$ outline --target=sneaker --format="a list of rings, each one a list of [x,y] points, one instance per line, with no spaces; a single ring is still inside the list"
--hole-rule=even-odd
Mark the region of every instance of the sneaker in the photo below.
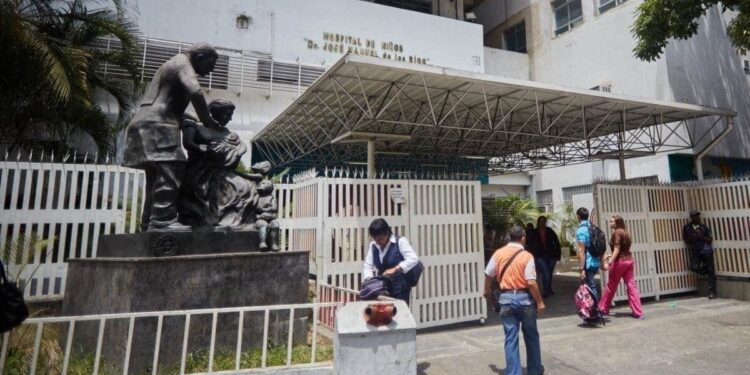
[[[708,297],[708,299],[715,299],[716,297],[716,296],[715,292],[709,292]]]
[[[632,317],[635,319],[640,320],[644,320],[645,318],[645,316],[637,316],[633,315]]]

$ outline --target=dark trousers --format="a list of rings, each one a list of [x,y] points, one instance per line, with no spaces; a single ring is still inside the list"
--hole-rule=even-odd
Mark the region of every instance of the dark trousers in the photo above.
[[[178,216],[177,206],[180,188],[183,177],[185,166],[185,162],[153,162],[144,168],[146,176],[145,198],[141,220],[141,226],[142,230],[146,230],[150,227],[162,227],[178,222]]]
[[[409,304],[411,287],[406,279],[405,274],[397,274],[390,277],[389,294],[391,298],[399,299],[405,301],[407,305]]]
[[[697,255],[702,265],[700,274],[707,276],[707,284],[709,293],[716,293],[716,279],[714,263],[714,256],[713,252],[710,253]]]

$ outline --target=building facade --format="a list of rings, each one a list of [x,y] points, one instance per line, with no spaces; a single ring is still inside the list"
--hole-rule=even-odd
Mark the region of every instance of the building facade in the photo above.
[[[188,43],[207,42],[238,52],[243,57],[253,53],[268,57],[256,63],[253,80],[266,81],[268,85],[248,88],[231,80],[225,85],[208,90],[209,97],[232,100],[238,108],[230,127],[247,141],[292,103],[315,76],[346,53],[358,54],[580,88],[601,90],[630,96],[669,101],[693,103],[737,110],[736,127],[733,134],[711,151],[705,161],[704,171],[708,177],[745,172],[750,153],[744,145],[750,134],[747,125],[750,120],[750,89],[746,57],[738,55],[730,44],[725,31],[732,14],[712,9],[702,18],[699,33],[690,40],[671,42],[662,57],[654,62],[643,62],[633,57],[634,39],[630,32],[639,0],[431,0],[427,1],[297,0],[229,0],[216,3],[194,0],[138,0],[133,7],[133,15],[142,33],[147,37]],[[597,160],[589,163],[538,170],[510,176],[490,176],[483,190],[483,196],[523,195],[538,199],[550,210],[558,209],[564,202],[586,201],[589,193],[584,187],[597,179],[616,179],[620,177],[618,160]],[[670,181],[691,176],[693,150],[686,150],[680,155],[658,154],[625,160],[625,177]],[[273,69],[288,67],[290,78],[285,82],[282,76],[267,77],[268,64],[275,64]],[[300,77],[293,86],[295,69],[311,78],[304,82]],[[240,70],[229,60],[226,73]]]

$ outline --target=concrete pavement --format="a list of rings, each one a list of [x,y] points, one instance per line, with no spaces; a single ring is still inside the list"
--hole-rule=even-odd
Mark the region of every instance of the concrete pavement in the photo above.
[[[606,327],[592,327],[580,325],[580,320],[575,314],[570,287],[576,283],[574,277],[562,278],[558,276],[555,281],[559,281],[559,291],[547,301],[549,313],[541,316],[538,322],[542,344],[543,362],[548,374],[750,374],[750,303],[725,299],[709,300],[705,297],[689,296],[644,304],[645,320],[632,319],[627,304],[612,308]],[[476,323],[467,324],[447,330],[420,333],[417,338],[419,373],[435,375],[502,374],[505,366],[503,350],[503,332],[498,320],[494,317],[482,327]],[[522,362],[525,367],[525,351],[521,345]]]

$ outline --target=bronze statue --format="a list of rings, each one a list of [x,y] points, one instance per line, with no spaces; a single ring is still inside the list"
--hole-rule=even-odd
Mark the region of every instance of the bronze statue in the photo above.
[[[214,100],[208,105],[211,116],[218,121],[217,126],[202,126],[188,116],[182,121],[183,145],[188,151],[188,170],[181,194],[179,207],[181,223],[193,226],[215,226],[236,229],[250,229],[255,221],[258,196],[255,184],[263,179],[263,175],[242,173],[235,171],[242,155],[246,153],[247,148],[240,140],[238,135],[228,130],[226,126],[231,119],[235,108],[234,104],[225,100]]]
[[[259,249],[262,251],[270,249],[273,251],[279,251],[278,239],[279,226],[277,220],[278,205],[275,197],[273,193],[274,187],[270,179],[265,179],[259,182],[257,189],[259,196],[257,210],[258,208],[257,218],[255,225],[259,233]]]
[[[158,69],[143,96],[139,108],[126,130],[126,141],[123,165],[146,170],[146,192],[141,225],[143,230],[187,230],[191,228],[178,222],[177,202],[184,171],[186,158],[181,141],[180,122],[188,104],[192,104],[202,123],[207,126],[219,126],[209,113],[207,105],[196,75],[205,75],[211,72],[214,68],[218,55],[214,48],[206,44],[197,44],[185,53],[172,57]]]

